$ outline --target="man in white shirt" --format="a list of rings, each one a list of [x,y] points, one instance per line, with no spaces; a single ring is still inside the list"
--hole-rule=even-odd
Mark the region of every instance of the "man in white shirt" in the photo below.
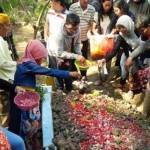
[[[11,85],[14,79],[14,75],[16,70],[16,62],[12,60],[11,53],[11,52],[8,47],[8,45],[6,41],[4,41],[3,37],[5,37],[7,33],[8,31],[9,33],[10,27],[10,21],[9,17],[5,14],[4,13],[0,13],[0,89],[6,90],[8,91],[11,87]]]

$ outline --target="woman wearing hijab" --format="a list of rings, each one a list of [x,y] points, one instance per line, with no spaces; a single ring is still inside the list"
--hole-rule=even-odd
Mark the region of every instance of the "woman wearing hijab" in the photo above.
[[[21,63],[17,65],[17,69],[15,74],[13,92],[12,90],[10,101],[10,115],[9,126],[9,130],[17,134],[22,136],[25,139],[35,139],[34,136],[36,136],[36,132],[39,128],[40,123],[41,116],[40,118],[40,113],[39,106],[35,108],[37,113],[36,118],[32,118],[33,109],[28,111],[24,111],[20,109],[15,105],[14,100],[15,95],[21,92],[22,91],[35,91],[36,84],[36,80],[35,76],[38,75],[44,75],[56,77],[69,78],[70,76],[75,77],[80,77],[80,75],[76,72],[63,71],[61,70],[56,69],[52,69],[40,66],[43,60],[43,59],[47,58],[48,54],[47,50],[41,42],[37,40],[33,40],[28,43]],[[38,150],[36,143],[34,142],[32,146],[34,150],[35,149]]]
[[[134,31],[134,23],[130,17],[126,15],[123,15],[123,16],[119,18],[116,24],[117,27],[119,31],[120,36],[122,37],[131,48],[131,52],[132,51],[139,47],[141,42],[137,36],[136,35]],[[122,80],[124,83],[127,77],[127,72],[125,66],[125,62],[128,56],[127,54],[126,56],[124,52],[121,57],[120,63],[121,69],[121,74]]]
[[[121,69],[121,79],[120,83],[123,89],[126,82],[127,74],[127,72],[125,68],[125,61],[126,59],[129,55],[129,51],[132,51],[139,47],[141,42],[140,41],[136,35],[134,31],[134,23],[130,17],[126,15],[122,15],[117,21],[116,25],[117,31],[118,29],[119,34],[116,38],[116,40],[114,48],[112,52],[113,53],[108,54],[105,58],[105,59],[99,61],[100,63],[107,62],[113,58],[117,53],[122,53],[123,50],[123,54],[122,54],[120,63]]]

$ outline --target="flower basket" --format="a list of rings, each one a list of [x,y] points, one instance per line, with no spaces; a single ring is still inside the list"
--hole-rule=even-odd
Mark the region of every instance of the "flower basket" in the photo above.
[[[26,110],[25,111],[32,109],[37,106],[39,105],[40,97],[40,96],[37,92],[29,91],[25,91],[27,92],[19,93],[19,94],[15,96],[14,101],[14,102],[17,106],[19,108],[22,110]]]

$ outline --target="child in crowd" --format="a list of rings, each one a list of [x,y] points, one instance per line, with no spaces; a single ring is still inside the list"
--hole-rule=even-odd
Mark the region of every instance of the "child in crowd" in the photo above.
[[[82,56],[81,51],[80,44],[81,46],[80,35],[79,27],[80,19],[78,15],[71,13],[67,15],[65,24],[62,32],[62,36],[60,46],[58,50],[58,57],[63,59],[58,65],[59,69],[71,71],[75,71],[76,69],[75,64],[74,66],[74,61],[77,60],[81,62],[81,63],[85,61],[85,58]],[[64,90],[64,88],[67,88],[65,89],[68,93],[69,92],[72,90],[72,78],[62,79],[60,77],[59,82],[59,88],[62,90]],[[65,87],[64,86],[65,83]]]
[[[28,43],[21,63],[17,65],[17,69],[15,75],[14,81],[14,85],[13,89],[11,93],[10,102],[10,111],[9,130],[11,131],[22,136],[23,136],[24,139],[31,139],[34,137],[33,136],[29,138],[28,136],[33,135],[32,130],[31,132],[29,127],[28,129],[25,124],[25,120],[28,121],[28,124],[32,124],[32,119],[30,113],[31,111],[24,111],[20,109],[15,105],[14,100],[15,95],[22,91],[27,91],[25,90],[33,91],[35,90],[36,84],[36,75],[45,75],[49,76],[67,78],[72,77],[76,77],[76,78],[80,77],[80,74],[76,72],[72,72],[46,68],[41,66],[42,61],[47,58],[48,54],[47,50],[41,42],[37,40],[33,40]],[[35,147],[37,143],[34,143],[33,147],[37,149],[36,147]],[[40,118],[38,117],[36,121],[39,122]],[[36,123],[34,128],[39,128],[39,126],[36,126]],[[26,127],[26,130],[24,130],[24,127]]]

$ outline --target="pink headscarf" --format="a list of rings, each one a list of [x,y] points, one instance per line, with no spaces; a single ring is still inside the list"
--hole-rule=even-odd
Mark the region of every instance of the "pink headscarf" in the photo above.
[[[45,58],[48,56],[48,52],[44,45],[38,40],[33,40],[29,42],[26,47],[24,57],[23,55],[22,62],[32,61],[35,62],[36,59]]]

